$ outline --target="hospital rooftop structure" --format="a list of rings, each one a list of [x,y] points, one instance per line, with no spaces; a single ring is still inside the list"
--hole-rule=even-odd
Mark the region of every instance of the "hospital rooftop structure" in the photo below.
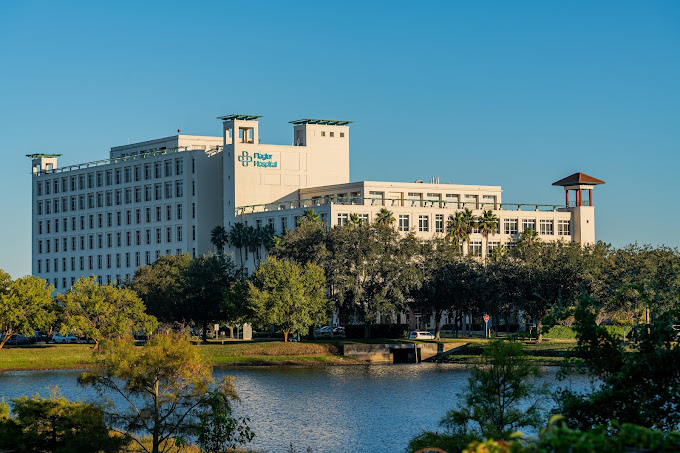
[[[484,242],[480,233],[474,231],[466,253],[485,257],[500,245],[512,246],[522,231],[531,228],[545,241],[571,241],[586,244],[596,241],[592,187],[604,182],[579,172],[554,183],[567,191],[564,204],[548,205],[503,203],[501,186],[484,186],[441,183],[436,179],[411,183],[366,181],[350,182],[349,167],[350,121],[307,119],[293,121],[293,144],[289,146],[260,144],[258,116],[236,114],[222,117],[222,137],[179,135],[112,148],[108,159],[63,167],[57,165],[58,154],[32,154],[32,258],[32,273],[46,279],[60,292],[67,290],[80,276],[96,275],[101,283],[129,281],[137,267],[153,263],[160,255],[186,253],[196,256],[216,250],[210,241],[211,229],[222,224],[228,231],[237,221],[256,227],[272,225],[278,235],[295,226],[297,220],[308,208],[313,208],[328,226],[347,224],[352,213],[371,222],[382,208],[389,209],[396,221],[395,228],[422,238],[446,235],[446,219],[458,210],[469,208],[477,215],[491,209],[499,219],[499,231]],[[263,249],[245,259],[250,268],[265,254]]]

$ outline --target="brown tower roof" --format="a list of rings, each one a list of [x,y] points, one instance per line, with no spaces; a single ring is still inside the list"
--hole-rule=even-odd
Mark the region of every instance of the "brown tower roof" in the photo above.
[[[591,185],[604,184],[605,182],[601,180],[580,172],[575,173],[552,184],[554,186],[584,185]]]

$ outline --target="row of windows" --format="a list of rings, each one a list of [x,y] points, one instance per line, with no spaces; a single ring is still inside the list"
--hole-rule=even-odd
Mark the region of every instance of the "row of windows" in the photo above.
[[[169,226],[164,228],[160,228],[129,231],[121,232],[101,234],[94,234],[75,236],[59,238],[42,240],[37,240],[37,253],[42,254],[57,253],[61,252],[90,250],[125,246],[129,247],[133,245],[137,246],[141,246],[143,241],[145,245],[178,242],[183,242],[183,227],[179,225],[174,227]],[[195,225],[192,229],[192,240],[195,240]]]
[[[37,234],[40,235],[64,232],[75,231],[91,230],[97,228],[109,228],[114,226],[119,227],[123,225],[133,225],[133,210],[126,210],[124,211],[119,211],[85,215],[67,217],[37,221]],[[160,222],[178,220],[183,220],[183,204],[179,203],[174,205],[155,206],[155,207],[138,208],[134,210],[134,224]],[[192,219],[196,218],[196,210],[195,203],[192,203]]]
[[[182,157],[174,160],[170,159],[163,162],[149,163],[149,164],[124,167],[63,177],[56,177],[50,180],[38,181],[36,185],[36,192],[38,196],[70,192],[107,186],[126,184],[145,180],[157,179],[184,175],[184,162]],[[192,159],[192,172],[194,167]]]
[[[115,254],[98,255],[94,255],[57,259],[59,258],[41,260],[37,260],[37,271],[39,274],[54,272],[70,272],[119,268],[123,267],[128,268],[132,266],[132,255],[129,251],[123,254],[119,253]],[[137,267],[141,266],[141,252],[134,252],[134,266]],[[145,251],[145,264],[151,264],[151,251]],[[155,259],[157,260],[163,251],[155,250]],[[170,248],[164,251],[168,255],[174,253]],[[183,250],[178,248],[175,253],[181,254]]]
[[[115,276],[115,280],[112,280],[111,275],[106,275],[105,284],[130,282],[130,274],[125,274],[125,280],[123,281],[120,274]],[[140,252],[135,252],[134,257],[136,267],[142,266]],[[94,270],[94,256],[88,256],[88,270]],[[152,264],[150,251],[145,251],[145,265]],[[85,271],[84,257],[79,257],[79,271]],[[66,276],[61,278],[61,289],[68,289]],[[125,253],[124,259],[127,267],[131,267],[129,263],[131,257],[130,253]],[[38,273],[42,273],[43,260],[37,260]],[[59,278],[53,278],[53,284],[56,289],[60,289],[59,282]],[[46,268],[46,272],[50,272],[50,260],[45,260],[44,263]],[[74,257],[71,257],[71,271],[76,271]],[[67,262],[65,258],[62,261],[62,270],[66,271]],[[100,275],[96,277],[99,284],[104,284],[103,277]],[[161,256],[161,250],[155,250],[155,257],[156,260]],[[54,259],[54,272],[57,272],[58,264],[58,259]],[[70,286],[75,285],[76,277],[70,277]],[[97,265],[102,262],[102,255],[97,255]],[[116,264],[121,260],[120,253],[115,256]],[[192,257],[196,259],[196,248],[192,249]],[[109,263],[111,259],[111,255],[106,255],[106,262]],[[173,252],[168,249],[164,254],[169,255]],[[183,253],[181,249],[176,249],[177,254]],[[102,270],[102,267],[97,268]]]
[[[324,137],[326,136],[326,132],[325,131],[321,131],[321,136]],[[330,137],[334,137],[334,132],[332,131],[328,133]],[[344,137],[345,136],[344,132],[340,132],[339,135],[340,137]]]
[[[184,197],[184,187],[182,179],[173,182],[122,189],[91,193],[75,196],[56,198],[49,200],[37,200],[37,215],[47,215],[65,212],[115,206],[126,204],[156,201],[165,199],[180,198]],[[192,180],[192,196],[195,196],[195,184]]]

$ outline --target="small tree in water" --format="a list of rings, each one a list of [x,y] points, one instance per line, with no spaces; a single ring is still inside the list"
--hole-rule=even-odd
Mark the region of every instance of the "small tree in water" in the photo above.
[[[538,399],[548,392],[535,381],[540,369],[525,358],[521,343],[497,340],[490,343],[485,349],[483,363],[474,367],[463,397],[462,410],[450,409],[440,423],[445,432],[423,432],[409,442],[409,451],[427,447],[437,447],[450,451],[460,451],[473,440],[483,438],[508,439],[515,430],[527,427],[539,427],[544,417]]]

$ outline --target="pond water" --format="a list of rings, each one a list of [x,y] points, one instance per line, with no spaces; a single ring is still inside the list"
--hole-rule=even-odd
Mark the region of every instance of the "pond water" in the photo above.
[[[367,365],[315,367],[239,367],[215,368],[214,375],[217,380],[228,375],[235,377],[235,387],[243,402],[235,407],[236,415],[249,417],[256,436],[250,447],[274,453],[287,451],[291,443],[302,453],[310,446],[315,453],[356,451],[378,453],[403,452],[409,439],[423,430],[436,430],[438,422],[447,410],[460,405],[460,396],[471,372],[461,366],[442,364],[420,364],[416,365]],[[7,399],[37,393],[48,397],[50,387],[57,385],[63,395],[71,399],[97,399],[93,390],[79,387],[76,381],[79,371],[66,370],[62,371],[25,371],[0,373],[0,395]],[[590,388],[590,381],[583,376],[575,375],[562,382],[557,379],[557,368],[547,368],[541,378],[549,388],[566,387],[581,389]]]

